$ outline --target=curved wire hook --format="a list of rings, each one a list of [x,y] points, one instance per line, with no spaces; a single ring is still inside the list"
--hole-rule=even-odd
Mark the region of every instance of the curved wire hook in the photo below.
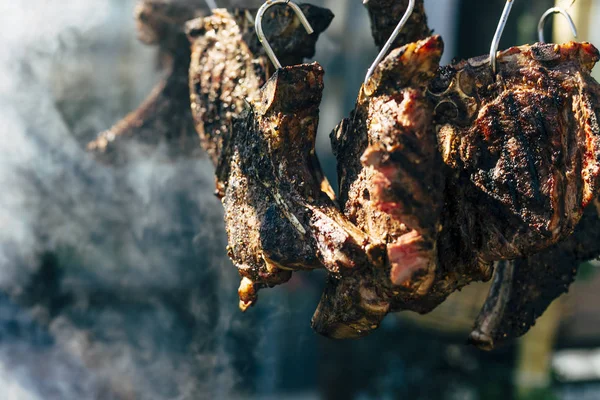
[[[367,85],[370,78],[379,64],[387,54],[396,38],[404,27],[412,14],[413,13],[416,1],[414,0],[410,0],[408,7],[405,13],[399,23],[394,30],[391,36],[385,44],[373,63],[369,69],[365,78],[364,84]]]
[[[514,0],[507,0],[505,7],[491,45],[490,52],[490,62],[492,69],[493,73],[496,74],[497,66],[496,64],[498,47],[504,30],[506,26],[510,13],[514,4]]]
[[[297,5],[290,0],[267,0],[260,8],[255,19],[255,29],[260,42],[263,46],[268,56],[277,69],[281,69],[282,65],[277,58],[272,48],[265,37],[262,27],[262,18],[267,9],[276,4],[285,4],[291,7],[300,20],[309,35],[315,32],[310,23],[298,5]]]
[[[560,7],[552,7],[545,12],[542,16],[539,22],[538,27],[538,35],[540,43],[545,43],[544,36],[544,27],[547,19],[550,15],[558,13],[562,15],[566,18],[568,22],[572,32],[576,39],[578,35],[577,29],[573,20],[569,13],[564,9]]]

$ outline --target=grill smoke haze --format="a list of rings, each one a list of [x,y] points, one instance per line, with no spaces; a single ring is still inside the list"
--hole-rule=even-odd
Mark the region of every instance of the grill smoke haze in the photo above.
[[[161,77],[156,72],[155,50],[136,43],[133,21],[121,24],[129,30],[113,29],[114,19],[132,19],[133,1],[101,0],[68,0],[57,2],[30,0],[23,2],[3,2],[0,6],[0,33],[4,50],[0,56],[0,188],[0,288],[4,294],[0,298],[0,399],[158,399],[217,398],[233,390],[238,379],[230,364],[235,361],[227,354],[225,333],[234,332],[245,323],[235,310],[237,275],[224,254],[225,243],[220,202],[213,196],[214,177],[211,162],[201,159],[168,159],[164,144],[151,156],[136,157],[136,145],[130,146],[134,161],[119,170],[97,164],[85,151],[85,143],[135,107]]]

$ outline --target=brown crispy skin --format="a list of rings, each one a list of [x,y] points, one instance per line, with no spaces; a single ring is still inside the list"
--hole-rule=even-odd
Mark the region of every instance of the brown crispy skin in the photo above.
[[[449,193],[450,203],[462,205],[454,212],[449,214],[444,226],[453,226],[460,246],[487,261],[509,259],[542,251],[529,257],[497,263],[492,289],[470,336],[471,343],[487,350],[526,333],[552,301],[568,290],[581,262],[600,255],[598,200],[589,203],[598,193],[600,150],[600,131],[597,121],[600,87],[589,74],[598,57],[598,51],[588,43],[569,43],[562,45],[536,45],[511,48],[499,56],[499,75],[495,78],[490,74],[487,59],[483,57],[462,62],[443,69],[430,87],[431,97],[435,99],[439,141],[445,162],[453,169],[454,193]],[[441,234],[441,241],[449,236]]]
[[[272,68],[255,34],[253,25],[248,19],[249,10],[240,10],[230,13],[225,10],[214,10],[212,16],[195,20],[188,23],[187,28],[192,47],[189,83],[191,105],[197,131],[200,137],[202,146],[208,153],[217,168],[217,194],[223,196],[229,155],[224,152],[233,121],[243,110],[246,103],[255,101]],[[303,30],[296,27],[297,19],[282,5],[273,7],[263,25],[266,36],[270,39],[270,43],[282,63],[299,64],[304,57],[309,57],[314,54],[316,41],[321,33],[328,27],[333,17],[332,13],[326,9],[306,4],[301,7],[316,32],[310,36]]]
[[[157,84],[146,100],[136,109],[108,130],[100,133],[97,138],[88,144],[87,148],[98,160],[110,164],[120,164],[126,162],[128,157],[128,142],[133,141],[144,146],[143,149],[154,150],[160,143],[165,142],[169,145],[169,150],[174,154],[179,155],[196,156],[200,151],[189,104],[188,73],[190,58],[190,47],[183,28],[185,21],[204,14],[202,7],[174,2],[165,2],[153,0],[147,0],[139,2],[135,13],[139,38],[144,43],[159,46],[162,57],[168,65],[168,73],[166,78]]]
[[[445,161],[455,172],[453,178],[456,189],[452,202],[463,205],[466,211],[461,231],[482,260],[490,261],[527,256],[548,247],[570,235],[581,217],[584,207],[597,195],[600,172],[600,134],[593,107],[598,85],[590,76],[591,67],[598,59],[598,51],[587,43],[570,43],[563,45],[540,44],[512,48],[502,53],[498,60],[499,74],[492,77],[487,58],[471,59],[443,69],[430,88],[436,107],[435,116],[441,150]]]
[[[372,263],[342,278],[330,276],[320,304],[313,318],[313,327],[319,333],[336,338],[347,338],[364,336],[377,327],[388,312],[400,309],[421,307],[419,299],[428,295],[436,275],[437,254],[435,241],[439,228],[439,220],[443,204],[444,170],[431,120],[432,111],[425,97],[425,92],[438,67],[443,45],[440,36],[436,36],[394,50],[379,66],[367,85],[362,88],[354,112],[331,134],[332,143],[338,162],[341,205],[348,219],[372,238],[384,244],[387,250],[384,263]]]
[[[223,203],[226,212],[225,219],[229,241],[228,252],[243,277],[239,292],[241,309],[245,309],[255,303],[258,288],[284,283],[291,275],[291,271],[325,268],[334,276],[341,276],[365,263],[380,250],[371,244],[367,236],[347,221],[334,202],[322,188],[322,173],[319,169],[314,149],[323,84],[323,69],[316,63],[288,67],[278,70],[260,91],[260,97],[251,103],[252,108],[235,124],[230,144],[229,172]]]

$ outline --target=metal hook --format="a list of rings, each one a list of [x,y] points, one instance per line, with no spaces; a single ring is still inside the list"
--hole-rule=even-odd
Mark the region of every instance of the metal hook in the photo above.
[[[214,10],[214,9],[218,8],[218,7],[215,0],[205,0],[205,2],[210,9],[210,10]]]
[[[265,37],[262,27],[262,18],[267,9],[276,4],[285,4],[291,7],[300,20],[300,21],[306,30],[308,34],[312,34],[314,30],[299,6],[290,0],[267,0],[260,8],[255,19],[255,29],[258,37],[268,56],[277,69],[281,69],[282,65],[277,58],[272,48]]]
[[[544,36],[544,29],[545,23],[548,17],[553,14],[559,13],[564,16],[567,20],[575,38],[577,38],[578,34],[577,29],[573,20],[569,13],[561,7],[554,7],[547,10],[542,16],[539,22],[538,27],[538,34],[540,43],[545,43]]]
[[[497,67],[496,63],[498,47],[504,30],[506,26],[508,18],[514,4],[514,0],[507,0],[507,1],[498,26],[491,45],[490,52],[490,62],[492,69],[493,73],[496,74]]]
[[[405,13],[399,23],[394,30],[391,36],[385,44],[373,63],[369,69],[365,78],[364,84],[367,85],[368,81],[371,77],[379,64],[387,54],[397,37],[406,24],[408,20],[413,13],[416,1],[414,0],[410,0],[408,7]]]

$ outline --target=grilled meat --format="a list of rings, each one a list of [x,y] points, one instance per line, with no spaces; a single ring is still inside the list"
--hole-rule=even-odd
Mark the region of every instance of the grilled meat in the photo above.
[[[502,343],[518,337],[526,333],[554,300],[567,291],[576,276],[579,265],[586,261],[600,256],[600,199],[596,199],[586,209],[583,216],[574,233],[565,240],[538,254],[525,258],[503,262],[497,266],[491,291],[470,335],[470,341],[482,349],[489,350]]]
[[[112,164],[119,164],[125,162],[129,156],[127,142],[133,141],[153,151],[161,142],[167,142],[172,153],[179,155],[195,155],[200,151],[189,104],[188,72],[190,60],[190,47],[184,31],[184,22],[204,14],[204,7],[187,3],[146,0],[140,2],[136,8],[136,17],[139,39],[146,44],[159,46],[161,57],[168,70],[166,78],[157,84],[147,99],[134,111],[129,114],[107,131],[100,133],[96,139],[88,144],[87,148],[101,161]]]
[[[168,143],[171,151],[178,155],[197,156],[200,150],[196,130],[201,130],[201,144],[216,164],[222,133],[225,129],[231,129],[231,117],[239,114],[243,107],[245,97],[256,94],[268,75],[268,62],[255,34],[253,25],[250,21],[255,10],[235,10],[230,14],[224,10],[215,10],[213,17],[201,18],[206,12],[206,4],[187,1],[144,0],[136,7],[136,20],[140,40],[145,43],[159,46],[162,58],[168,66],[168,76],[156,86],[150,95],[139,107],[110,129],[102,133],[88,145],[88,150],[107,163],[120,163],[127,160],[128,152],[127,142],[134,141],[151,151],[163,142]],[[303,10],[317,33],[309,37],[302,29],[287,29],[296,23],[295,17],[286,12],[285,7],[273,7],[269,20],[265,19],[263,26],[266,36],[275,38],[270,43],[283,61],[297,63],[314,54],[314,46],[319,34],[327,28],[333,16],[329,10],[309,5],[302,5]],[[227,69],[224,83],[219,80],[222,69]],[[192,108],[190,111],[190,86],[192,86]],[[195,56],[191,60],[190,39]],[[215,50],[217,42],[224,47]],[[248,64],[253,71],[246,74]],[[210,38],[201,38],[208,31]],[[202,84],[208,85],[205,89],[200,88]],[[208,65],[208,70],[201,68]]]
[[[229,239],[228,252],[243,277],[239,292],[241,309],[246,309],[256,301],[256,293],[259,288],[283,283],[289,279],[293,270],[308,270],[326,267],[334,276],[341,276],[367,262],[372,255],[376,256],[378,248],[372,245],[366,235],[347,221],[331,197],[332,191],[320,169],[314,149],[323,84],[323,70],[317,63],[288,67],[278,70],[260,91],[259,98],[251,102],[251,108],[235,123],[231,138],[225,143],[225,152],[228,156],[226,189],[223,201],[227,231]]]
[[[253,102],[258,98],[260,87],[264,84],[270,73],[271,66],[257,38],[251,21],[252,13],[248,10],[238,10],[231,14],[224,10],[214,10],[213,16],[197,19],[188,23],[188,32],[192,47],[189,87],[191,98],[191,105],[197,131],[200,136],[202,146],[208,153],[215,165],[229,162],[221,159],[223,144],[232,127],[232,122],[243,110],[246,101]],[[326,9],[306,4],[300,6],[316,32],[310,36],[302,29],[297,29],[298,18],[283,5],[273,7],[263,24],[263,29],[277,55],[282,63],[299,64],[306,57],[310,57],[314,54],[316,42],[319,36],[329,25],[333,17],[332,13]],[[218,190],[221,197],[223,189],[222,177],[218,177]]]
[[[435,102],[440,148],[445,162],[452,170],[447,191],[447,206],[444,228],[455,232],[450,235],[442,232],[438,245],[441,253],[453,248],[461,248],[461,259],[468,259],[470,253],[482,263],[525,256],[550,247],[527,258],[497,263],[493,286],[478,319],[470,340],[481,348],[492,349],[495,344],[525,334],[552,301],[566,291],[575,276],[578,264],[600,253],[593,244],[596,215],[589,203],[598,193],[600,131],[597,121],[600,87],[589,74],[599,55],[594,47],[586,43],[571,43],[563,45],[538,44],[509,49],[499,56],[499,73],[495,81],[490,71],[488,58],[472,59],[443,69],[429,89]],[[587,205],[584,220],[578,223]],[[443,245],[451,238],[454,243]]]
[[[342,209],[349,220],[372,238],[386,246],[386,256],[381,262],[368,264],[354,273],[341,278],[330,276],[325,292],[313,320],[313,326],[318,332],[331,337],[342,338],[361,336],[376,328],[387,313],[402,308],[410,308],[414,301],[429,293],[436,275],[437,256],[436,242],[443,203],[444,170],[432,124],[432,111],[426,99],[426,88],[437,71],[443,45],[439,35],[395,50],[380,64],[366,86],[362,87],[354,112],[332,134],[332,143],[337,159]]]
[[[488,58],[476,58],[443,68],[430,88],[435,104],[435,118],[441,150],[446,164],[453,169],[450,187],[456,188],[452,202],[463,208],[459,224],[463,242],[476,250],[479,258],[487,262],[526,256],[547,248],[570,235],[581,217],[584,208],[598,193],[600,169],[600,132],[596,116],[598,85],[589,73],[600,55],[591,44],[570,43],[563,45],[540,44],[512,48],[501,53],[498,59],[498,75],[492,75]]]

